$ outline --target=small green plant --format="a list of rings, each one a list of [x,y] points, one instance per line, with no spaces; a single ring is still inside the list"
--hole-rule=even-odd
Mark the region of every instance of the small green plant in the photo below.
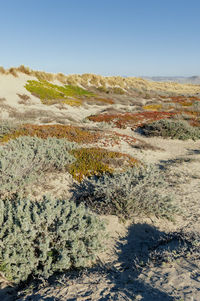
[[[27,185],[39,179],[43,175],[45,171],[56,170],[63,170],[67,164],[73,163],[76,159],[68,152],[77,147],[75,143],[67,141],[66,139],[48,138],[44,140],[36,137],[27,137],[23,136],[14,140],[10,140],[7,144],[0,146],[0,195],[18,191]]]
[[[110,175],[105,174],[101,177],[84,180],[80,185],[75,185],[74,194],[75,200],[79,203],[84,202],[93,210],[101,214],[113,214],[118,216],[121,218],[131,218],[135,216],[153,216],[171,219],[173,218],[173,214],[176,212],[177,208],[173,205],[172,198],[166,194],[166,184],[164,178],[158,169],[152,166],[144,166],[142,167],[134,167],[122,173]]]
[[[146,124],[141,127],[142,133],[146,136],[160,136],[166,138],[168,137],[174,139],[186,140],[189,139],[195,140],[200,139],[200,128],[198,127],[192,127],[187,121],[183,120],[173,120],[163,119],[152,123]]]
[[[104,222],[95,215],[87,210],[84,205],[76,206],[73,202],[65,200],[54,200],[45,198],[39,202],[31,201],[26,199],[4,200],[0,200],[0,270],[6,278],[16,284],[28,279],[31,276],[47,278],[57,271],[65,271],[71,268],[78,268],[87,266],[94,262],[97,254],[103,249],[103,239],[105,236],[105,231]]]

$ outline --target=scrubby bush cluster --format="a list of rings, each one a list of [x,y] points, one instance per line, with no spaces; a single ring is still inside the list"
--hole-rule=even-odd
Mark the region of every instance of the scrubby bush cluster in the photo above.
[[[185,140],[190,139],[195,140],[200,139],[200,128],[196,127],[192,127],[187,121],[183,120],[171,120],[163,119],[152,123],[146,124],[141,127],[142,133],[147,136],[160,136],[166,138],[168,137],[172,139],[176,139]]]
[[[173,205],[172,198],[166,194],[166,184],[164,178],[158,168],[151,166],[144,166],[142,167],[134,167],[122,173],[114,174],[111,176],[105,174],[101,177],[97,178],[91,178],[84,181],[79,185],[75,185],[73,198],[78,203],[84,202],[93,210],[101,214],[113,214],[123,218],[131,218],[135,216],[142,215],[150,216],[153,215],[166,218],[171,219],[176,210],[175,206]]]
[[[36,137],[27,137],[23,136],[25,137],[20,137],[14,140],[10,140],[7,144],[0,146],[0,195],[6,193],[14,192],[24,187],[28,184],[37,180],[42,176],[45,171],[54,170],[63,170],[67,164],[73,163],[76,159],[68,152],[76,147],[76,144],[68,141],[65,139],[49,138],[44,140]]]
[[[82,267],[86,266],[95,260],[97,253],[102,250],[102,241],[105,236],[104,223],[94,214],[90,212],[82,205],[76,207],[75,203],[64,200],[54,200],[45,198],[39,202],[36,202],[25,199],[9,200],[0,201],[0,270],[6,278],[15,283],[28,279],[29,276],[35,276],[47,278],[57,271],[64,271],[73,267]]]

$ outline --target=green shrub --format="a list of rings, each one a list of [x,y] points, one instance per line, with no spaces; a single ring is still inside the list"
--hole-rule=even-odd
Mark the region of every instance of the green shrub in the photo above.
[[[54,200],[45,198],[39,202],[36,202],[25,199],[9,200],[0,201],[0,270],[6,278],[15,283],[26,280],[29,276],[33,276],[47,278],[57,271],[64,271],[70,268],[77,267],[75,268],[84,267],[92,263],[95,259],[98,252],[102,250],[102,243],[105,236],[105,231],[104,222],[99,219],[95,214],[91,213],[82,205],[77,207],[75,203],[64,200]]]
[[[98,213],[103,214],[113,214],[123,218],[130,218],[141,215],[149,216],[153,215],[166,218],[171,219],[176,210],[175,206],[173,205],[172,198],[166,194],[166,184],[164,178],[158,169],[152,166],[148,166],[146,167],[134,167],[123,173],[115,174],[112,176],[104,174],[102,177],[88,179],[77,185],[75,183],[73,199],[78,203],[84,202],[85,204]]]
[[[187,121],[183,120],[174,121],[174,120],[163,119],[152,123],[143,125],[140,129],[141,129],[143,134],[147,136],[160,136],[165,138],[169,137],[173,139],[177,139],[184,140],[190,139],[195,140],[200,139],[200,128],[196,127],[192,127]]]
[[[54,170],[63,170],[67,164],[73,163],[76,159],[67,151],[70,151],[76,147],[75,143],[67,141],[66,139],[48,138],[43,140],[43,139],[35,137],[28,137],[22,136],[5,144],[0,146],[0,195],[2,194],[19,191],[28,184],[37,180],[43,175],[45,171]]]

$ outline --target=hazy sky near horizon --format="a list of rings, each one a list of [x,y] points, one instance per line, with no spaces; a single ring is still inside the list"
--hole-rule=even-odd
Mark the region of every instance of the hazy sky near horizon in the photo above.
[[[200,0],[194,0],[0,0],[0,66],[7,68],[14,66],[24,65],[36,70],[43,70],[49,72],[62,72],[66,74],[77,73],[92,73],[106,75],[149,76],[185,76],[200,75]]]

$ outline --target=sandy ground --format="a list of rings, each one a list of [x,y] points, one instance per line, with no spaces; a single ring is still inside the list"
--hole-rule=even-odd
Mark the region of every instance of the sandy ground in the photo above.
[[[180,207],[183,213],[175,218],[175,222],[153,218],[135,218],[133,222],[128,221],[124,224],[120,223],[116,216],[101,216],[108,221],[107,230],[111,237],[107,243],[107,251],[100,255],[96,267],[55,276],[48,283],[42,282],[35,287],[31,286],[17,290],[10,288],[3,277],[0,293],[0,300],[4,301],[19,300],[31,300],[35,301],[44,300],[48,301],[53,300],[92,300],[96,301],[117,300],[142,300],[149,301],[158,300],[162,301],[175,300],[200,301],[200,251],[200,195],[200,141],[182,141],[166,139],[141,137],[138,133],[133,133],[130,129],[124,130],[117,129],[118,133],[130,135],[158,149],[152,150],[139,149],[124,142],[117,146],[108,148],[129,154],[145,162],[157,164],[165,174],[165,178],[168,185],[168,193],[173,194],[175,201]],[[25,75],[21,75],[21,78],[17,80],[12,77],[3,81],[3,77],[0,77],[0,98],[5,98],[4,107],[1,111],[1,118],[9,117],[9,107],[21,112],[26,112],[28,106],[18,103],[19,99],[16,95],[16,88],[18,93],[30,95],[23,87],[27,79]],[[73,182],[71,177],[67,174],[50,174],[45,179],[48,184],[42,183],[41,186],[32,187],[32,194],[39,196],[43,194],[52,193],[58,197],[62,195],[70,196],[70,188]],[[83,118],[104,109],[98,106],[79,108],[67,108],[61,111],[53,106],[48,109],[33,97],[30,105],[31,110],[46,110],[49,114],[60,115],[64,118],[71,117],[74,121],[86,126],[96,126],[91,123],[85,123]]]

